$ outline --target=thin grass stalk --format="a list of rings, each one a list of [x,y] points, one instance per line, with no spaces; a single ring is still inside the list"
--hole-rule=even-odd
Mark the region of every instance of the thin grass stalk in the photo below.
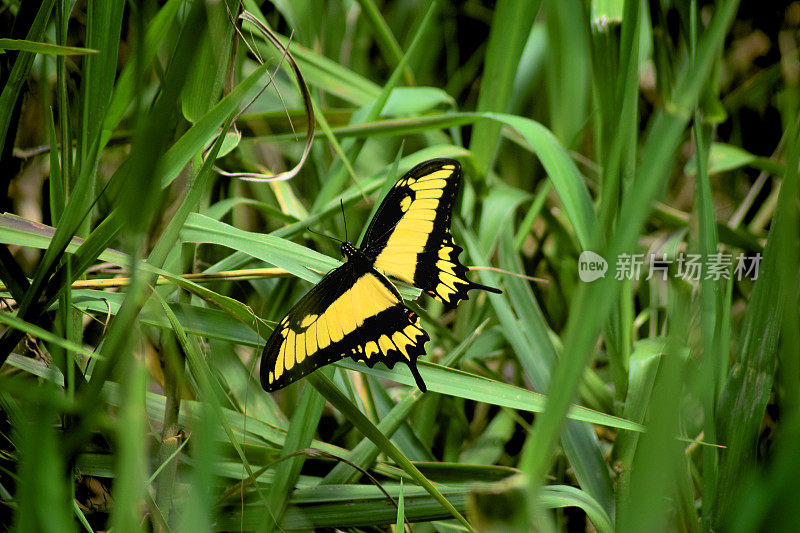
[[[719,325],[716,318],[720,316],[722,289],[720,280],[707,279],[704,275],[700,282],[701,320],[703,354],[702,371],[703,379],[702,401],[704,413],[703,435],[706,442],[717,443],[715,406],[718,398],[721,369],[720,361],[725,355],[718,352],[717,338]],[[696,197],[698,217],[698,248],[704,263],[708,264],[712,255],[717,252],[718,243],[708,170],[708,153],[711,128],[702,124],[698,112],[694,120],[693,129],[695,140],[697,167],[696,183],[697,187]],[[703,497],[702,519],[707,525],[710,521],[711,505],[716,488],[718,461],[718,449],[713,446],[707,446],[702,449],[703,460]]]

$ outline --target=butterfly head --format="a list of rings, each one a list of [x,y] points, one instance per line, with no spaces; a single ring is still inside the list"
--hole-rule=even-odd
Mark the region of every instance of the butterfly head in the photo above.
[[[343,256],[347,259],[351,258],[357,253],[357,249],[350,243],[345,241],[341,245],[341,252]]]

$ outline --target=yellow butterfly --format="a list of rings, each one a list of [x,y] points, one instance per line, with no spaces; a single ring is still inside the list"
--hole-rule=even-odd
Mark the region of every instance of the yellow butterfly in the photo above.
[[[322,366],[349,356],[370,366],[380,361],[391,369],[399,360],[408,365],[420,390],[428,390],[416,366],[416,359],[425,353],[424,345],[430,338],[420,325],[419,317],[404,305],[401,295],[387,276],[406,282],[423,290],[450,309],[468,297],[467,290],[481,289],[500,294],[498,289],[471,282],[466,277],[467,269],[457,260],[462,248],[454,244],[450,230],[452,211],[462,180],[459,162],[449,159],[433,159],[418,165],[398,180],[386,196],[369,225],[360,250],[346,242],[340,247],[346,262],[328,274],[294,306],[275,328],[265,346],[261,361],[261,384],[268,392],[280,389]]]

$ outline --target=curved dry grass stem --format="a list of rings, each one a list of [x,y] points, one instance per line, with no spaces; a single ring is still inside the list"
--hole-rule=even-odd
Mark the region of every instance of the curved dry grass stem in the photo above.
[[[285,46],[274,32],[251,13],[244,10],[237,19],[247,22],[253,26],[276,48],[281,51],[281,59],[275,70],[271,75],[268,82],[240,112],[236,117],[238,119],[245,111],[266,88],[273,84],[273,79],[282,65],[284,58],[289,63],[295,76],[302,95],[306,118],[308,125],[304,150],[297,164],[291,170],[272,175],[264,173],[240,172],[228,172],[218,168],[216,170],[223,175],[249,181],[267,182],[288,180],[296,176],[305,163],[313,143],[316,128],[314,112],[309,89],[298,65],[288,48],[288,44]],[[263,60],[257,52],[244,37],[240,29],[236,26],[236,31],[259,62],[263,64]],[[283,98],[278,91],[278,95],[283,103]],[[292,125],[291,120],[287,111],[287,117]]]

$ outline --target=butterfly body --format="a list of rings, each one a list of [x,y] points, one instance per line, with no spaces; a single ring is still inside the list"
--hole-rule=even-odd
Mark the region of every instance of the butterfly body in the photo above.
[[[420,390],[425,391],[426,387],[416,366],[416,359],[425,353],[424,345],[430,338],[419,323],[419,317],[404,305],[400,294],[387,275],[420,288],[452,309],[462,300],[468,298],[467,291],[476,288],[496,292],[500,290],[473,283],[466,278],[467,269],[457,260],[462,248],[454,244],[449,230],[453,204],[461,184],[460,166],[452,159],[435,159],[418,165],[401,178],[387,194],[369,225],[360,249],[347,242],[341,244],[344,264],[330,272],[296,304],[276,327],[266,344],[261,360],[261,383],[267,391],[277,390],[327,364],[348,356],[371,366],[380,361],[391,368],[400,360],[410,369]]]

